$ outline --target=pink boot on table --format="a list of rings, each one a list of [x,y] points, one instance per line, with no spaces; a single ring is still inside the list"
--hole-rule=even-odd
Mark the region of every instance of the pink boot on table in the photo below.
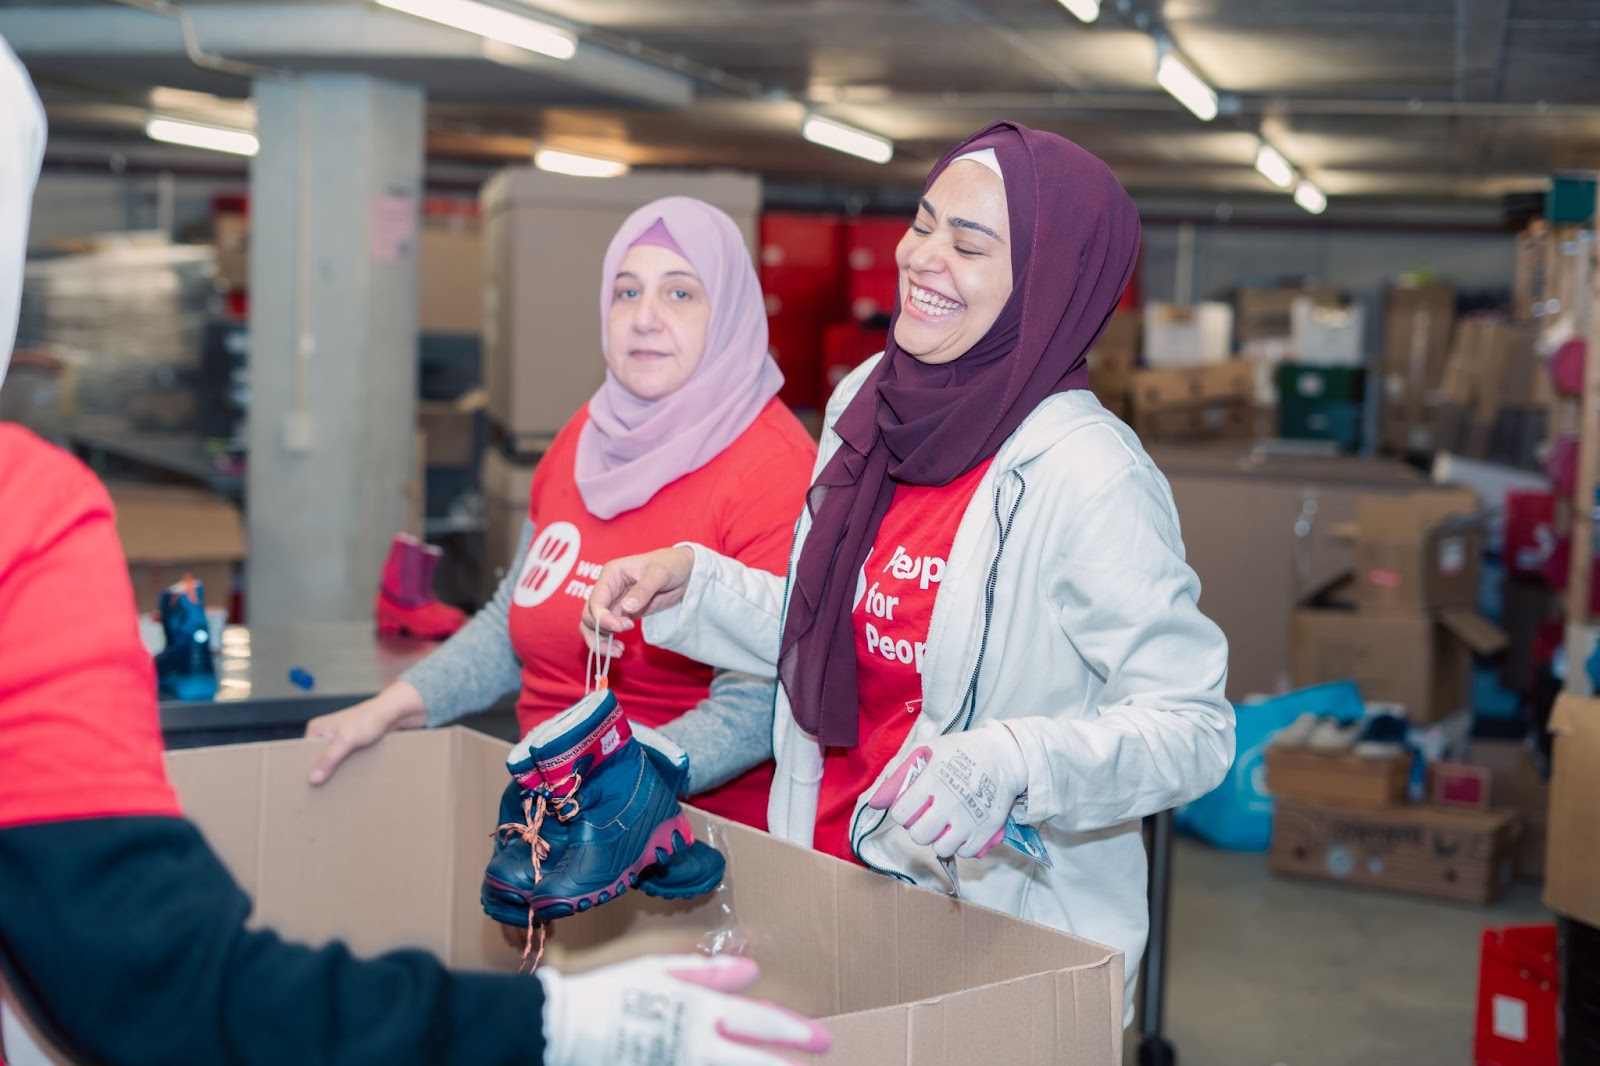
[[[433,574],[442,551],[408,534],[401,533],[395,536],[385,563],[375,606],[377,626],[380,633],[404,635],[422,639],[443,640],[459,630],[467,618],[463,611],[439,602],[433,591]]]

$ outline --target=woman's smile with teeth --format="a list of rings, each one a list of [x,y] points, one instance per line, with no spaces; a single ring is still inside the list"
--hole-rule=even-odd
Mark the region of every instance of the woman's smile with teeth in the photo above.
[[[962,305],[933,292],[912,284],[909,287],[911,301],[919,311],[931,315],[943,315],[959,309]]]

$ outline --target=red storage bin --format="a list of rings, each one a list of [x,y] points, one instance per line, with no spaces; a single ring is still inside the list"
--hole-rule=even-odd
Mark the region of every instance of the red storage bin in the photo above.
[[[864,217],[851,220],[845,227],[845,264],[848,288],[849,314],[860,322],[893,312],[898,285],[898,269],[895,259],[895,252],[908,227],[908,220],[901,218],[882,218]]]
[[[1539,577],[1554,548],[1557,537],[1555,532],[1556,498],[1549,492],[1512,490],[1506,493],[1506,530],[1503,556],[1509,574],[1525,577]]]
[[[835,215],[767,211],[760,219],[760,275],[767,308],[770,349],[786,379],[779,397],[795,409],[820,407],[825,397],[822,391],[822,332],[825,325],[846,316],[844,272],[841,268],[843,220]]]
[[[1486,929],[1482,934],[1474,1057],[1475,1066],[1556,1066],[1558,1059],[1557,1026],[1559,991],[1556,928],[1555,924]]]
[[[831,393],[841,380],[864,361],[883,350],[886,336],[885,330],[865,327],[857,322],[847,321],[827,326],[824,331],[824,346],[822,390],[825,396]]]

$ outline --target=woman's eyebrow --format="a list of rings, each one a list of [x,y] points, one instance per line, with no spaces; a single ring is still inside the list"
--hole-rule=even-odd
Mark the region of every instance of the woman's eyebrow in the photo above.
[[[977,222],[959,217],[952,217],[947,221],[952,226],[980,232],[1004,244],[1003,238],[994,230]],[[938,213],[928,199],[924,198],[919,201],[921,206],[936,222],[938,219]]]

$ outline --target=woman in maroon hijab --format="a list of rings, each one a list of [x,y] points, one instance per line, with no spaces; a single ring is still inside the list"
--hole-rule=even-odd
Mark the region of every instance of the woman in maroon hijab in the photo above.
[[[787,583],[692,544],[615,561],[603,570],[584,617],[590,635],[624,633],[642,616],[648,640],[719,667],[780,675],[773,734],[778,769],[768,812],[772,832],[889,874],[1119,947],[1126,952],[1129,999],[1147,931],[1146,872],[1139,818],[1199,797],[1220,782],[1233,756],[1233,712],[1223,695],[1228,651],[1221,631],[1200,613],[1168,485],[1133,434],[1087,391],[1085,356],[1114,308],[1137,260],[1139,225],[1134,205],[1103,163],[1067,139],[1001,122],[971,137],[936,164],[897,255],[900,291],[886,350],[843,381],[831,401],[816,474],[800,519]]]

